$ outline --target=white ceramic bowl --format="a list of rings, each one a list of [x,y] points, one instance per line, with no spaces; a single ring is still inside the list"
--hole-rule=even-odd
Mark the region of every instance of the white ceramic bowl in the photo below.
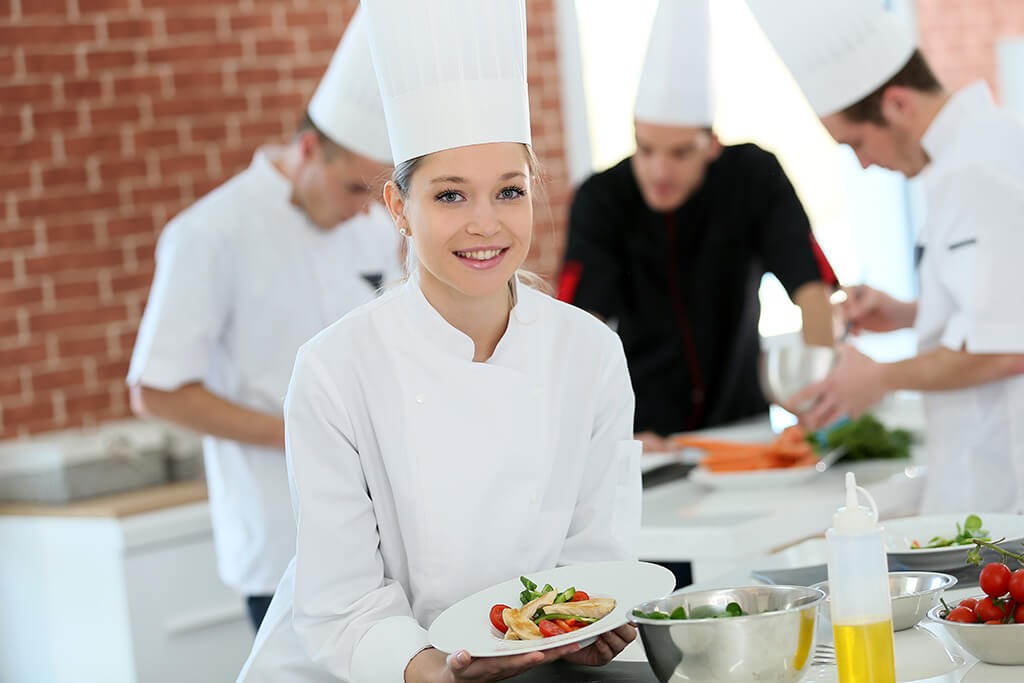
[[[1024,624],[990,624],[950,622],[938,616],[945,609],[941,604],[930,610],[927,615],[929,620],[943,625],[952,638],[967,652],[983,662],[1000,665],[1024,665]],[[984,595],[973,596],[981,599]]]

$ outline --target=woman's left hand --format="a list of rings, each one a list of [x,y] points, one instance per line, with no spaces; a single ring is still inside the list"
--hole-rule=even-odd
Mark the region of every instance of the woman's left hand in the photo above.
[[[602,666],[609,663],[616,656],[631,642],[637,637],[637,631],[635,627],[629,624],[625,624],[612,631],[601,634],[594,643],[580,650],[563,656],[562,660],[575,664],[594,666]]]

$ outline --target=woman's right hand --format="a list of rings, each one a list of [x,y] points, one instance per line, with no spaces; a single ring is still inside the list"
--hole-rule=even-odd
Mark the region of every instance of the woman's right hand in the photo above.
[[[850,333],[856,335],[863,331],[876,332],[888,332],[912,326],[916,315],[916,305],[911,302],[900,301],[885,293],[865,285],[858,285],[844,288],[848,298],[842,305],[843,313],[849,326]]]
[[[580,649],[579,644],[576,643],[540,652],[495,657],[473,658],[466,652],[461,650],[449,655],[432,648],[425,649],[413,657],[406,669],[405,676],[406,683],[441,683],[474,682],[484,683],[506,679],[523,673],[535,667],[558,659]]]

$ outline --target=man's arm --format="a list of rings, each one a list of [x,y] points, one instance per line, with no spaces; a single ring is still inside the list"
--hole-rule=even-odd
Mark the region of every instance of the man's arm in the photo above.
[[[623,303],[623,285],[621,277],[625,256],[622,247],[623,243],[622,232],[626,227],[623,222],[623,206],[615,206],[615,200],[601,188],[609,182],[607,177],[592,177],[577,190],[570,208],[568,240],[558,287],[558,298],[588,311],[605,322],[618,317]]]
[[[268,414],[246,408],[215,395],[199,383],[190,383],[171,391],[160,390],[135,384],[130,386],[131,408],[136,414],[154,417],[176,424],[200,433],[249,444],[284,450],[284,424],[282,416]]]
[[[831,287],[822,282],[808,282],[800,287],[793,296],[794,303],[801,309],[803,341],[809,345],[830,346],[834,343],[833,314],[832,306],[829,300],[829,294]]]
[[[1024,372],[1024,354],[976,354],[963,350],[954,350],[940,347],[902,361],[881,364],[882,381],[888,391],[900,390],[939,391],[960,389],[1001,380]]]
[[[892,363],[877,363],[851,346],[842,346],[837,364],[827,378],[805,388],[786,400],[787,409],[800,415],[801,423],[810,429],[819,429],[832,423],[844,415],[855,418],[878,403],[887,393],[898,390],[939,391],[952,390],[981,385],[1024,373],[1024,354],[977,354],[941,347],[906,360]],[[800,409],[809,403],[810,408]]]

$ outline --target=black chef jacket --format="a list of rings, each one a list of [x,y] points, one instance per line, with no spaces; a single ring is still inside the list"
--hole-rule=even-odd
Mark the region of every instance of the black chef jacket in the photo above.
[[[720,156],[709,165],[704,183],[673,213],[658,213],[646,207],[628,158],[585,181],[573,199],[565,264],[559,285],[559,298],[616,322],[625,350],[636,398],[635,430],[667,434],[725,423],[766,411],[767,404],[758,383],[760,305],[757,291],[764,272],[775,273],[791,297],[802,285],[816,280],[835,285],[836,277],[812,235],[809,220],[793,188],[774,155],[752,144],[723,147]]]

